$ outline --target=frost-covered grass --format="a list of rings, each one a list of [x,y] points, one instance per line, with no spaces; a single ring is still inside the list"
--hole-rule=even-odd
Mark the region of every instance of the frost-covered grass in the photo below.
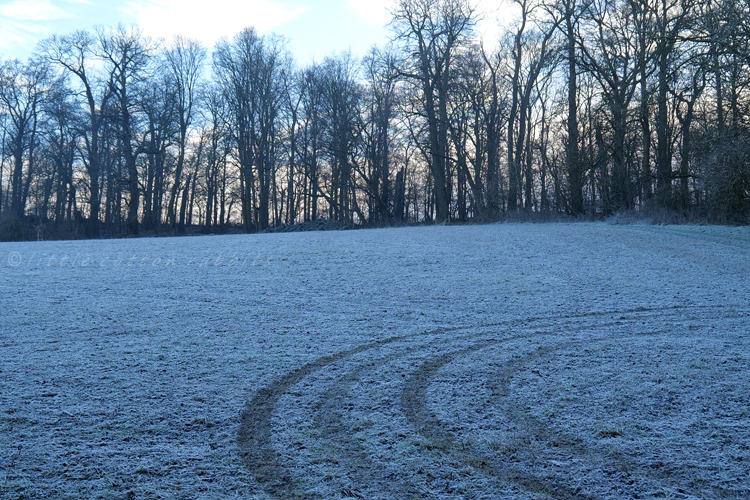
[[[749,498],[750,492],[750,236],[749,228],[587,224],[498,225],[186,238],[0,244],[0,498],[326,498],[518,498]]]

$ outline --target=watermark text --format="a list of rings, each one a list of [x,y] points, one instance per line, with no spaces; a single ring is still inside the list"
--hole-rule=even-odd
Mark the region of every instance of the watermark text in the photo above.
[[[169,256],[157,256],[145,254],[114,255],[96,255],[80,252],[73,254],[63,254],[42,252],[25,255],[19,252],[10,252],[7,256],[7,265],[12,268],[38,269],[47,268],[100,268],[104,269],[121,268],[147,268],[160,269],[182,267],[204,268],[237,267],[268,267],[271,263],[271,258],[259,254],[255,255],[241,252],[227,253],[222,252],[216,255],[184,256],[179,257]]]

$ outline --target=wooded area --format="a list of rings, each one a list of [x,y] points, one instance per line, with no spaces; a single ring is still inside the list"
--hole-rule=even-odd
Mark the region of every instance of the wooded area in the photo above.
[[[306,66],[297,65],[282,38],[248,28],[208,49],[179,35],[167,43],[150,39],[136,26],[81,31],[44,40],[30,61],[4,60],[0,67],[0,239],[185,233],[188,228],[218,233],[235,224],[250,232],[323,218],[363,226],[452,221],[492,221],[516,212],[598,217],[625,211],[660,210],[722,223],[747,223],[750,212],[750,0],[513,0],[518,17],[495,50],[486,49],[475,30],[480,14],[469,0],[399,0],[391,16],[392,43],[374,48],[360,60],[343,51]]]

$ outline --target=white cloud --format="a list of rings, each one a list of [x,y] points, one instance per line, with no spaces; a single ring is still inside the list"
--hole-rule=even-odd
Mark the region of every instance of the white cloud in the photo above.
[[[306,9],[302,8],[289,8],[269,0],[252,0],[241,2],[234,0],[212,0],[208,2],[201,0],[140,0],[128,2],[123,10],[127,14],[135,17],[135,21],[148,35],[170,39],[177,33],[199,40],[210,48],[222,36],[232,36],[247,27],[253,26],[263,34],[299,17]]]
[[[512,18],[509,2],[491,2],[485,1],[480,2],[478,12],[480,16],[480,20],[477,25],[476,29],[480,38],[488,49],[497,48],[501,34]]]
[[[476,0],[475,3],[478,20],[475,30],[476,35],[483,43],[486,49],[490,51],[497,49],[501,41],[501,37],[506,30],[514,24],[517,19],[516,4],[511,0]]]
[[[396,6],[395,0],[347,0],[346,4],[348,9],[352,11],[362,18],[366,23],[378,26],[382,26],[386,24],[390,21],[390,14],[389,10]]]
[[[17,0],[0,6],[0,16],[17,21],[47,21],[65,19],[71,17],[68,13],[52,4],[50,0]]]
[[[495,47],[504,28],[515,18],[512,0],[475,0],[473,3],[477,9],[477,14],[480,18],[476,28],[477,33],[488,47]],[[390,21],[390,10],[396,6],[396,0],[346,0],[346,5],[349,10],[357,15],[364,21],[371,25],[384,26]]]
[[[9,57],[25,58],[31,51],[37,42],[51,33],[51,24],[71,19],[75,16],[68,11],[56,6],[49,0],[18,0],[0,5],[0,44],[0,50],[5,53],[9,53]]]
[[[0,49],[5,52],[19,45],[23,44],[29,40],[28,33],[25,33],[21,26],[19,26],[17,22],[6,19],[0,19],[0,31],[2,31],[3,35],[0,39]]]

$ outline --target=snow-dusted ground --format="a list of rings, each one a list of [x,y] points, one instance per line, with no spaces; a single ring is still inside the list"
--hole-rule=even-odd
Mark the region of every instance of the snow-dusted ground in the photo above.
[[[297,498],[448,499],[749,498],[750,487],[750,228],[585,224],[499,225],[241,236],[0,244],[0,498]]]

